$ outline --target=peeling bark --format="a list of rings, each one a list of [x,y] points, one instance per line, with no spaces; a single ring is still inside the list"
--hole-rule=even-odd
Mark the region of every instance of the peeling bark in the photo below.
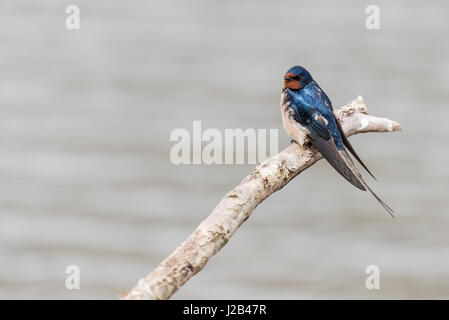
[[[205,267],[207,261],[223,247],[242,223],[246,220],[260,203],[274,192],[278,191],[296,176],[322,158],[319,152],[308,146],[301,147],[296,144],[292,144],[284,150],[261,164],[236,187],[225,195],[212,212],[180,246],[150,274],[139,281],[133,289],[122,293],[121,299],[168,299],[187,281],[194,275]],[[367,114],[367,108],[363,101],[362,96],[358,98],[335,112],[336,116],[340,121],[347,136],[358,133],[371,132],[385,132],[398,131],[402,129],[400,124],[385,118],[375,117]]]

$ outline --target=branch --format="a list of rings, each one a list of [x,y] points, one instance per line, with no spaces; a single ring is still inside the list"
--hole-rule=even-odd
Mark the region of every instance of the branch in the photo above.
[[[147,276],[139,281],[133,289],[122,293],[121,299],[168,299],[186,282],[194,275],[204,268],[208,260],[224,246],[244,221],[249,218],[254,209],[266,198],[283,187],[296,176],[322,158],[321,153],[309,147],[300,148],[297,144],[292,144],[284,150],[270,159],[257,166],[253,172],[223,198],[212,212],[197,228],[184,243],[180,246],[152,272]],[[398,131],[402,129],[400,124],[385,118],[380,118],[368,115],[366,106],[360,95],[356,100],[335,112],[341,123],[346,135],[368,132],[385,132]]]

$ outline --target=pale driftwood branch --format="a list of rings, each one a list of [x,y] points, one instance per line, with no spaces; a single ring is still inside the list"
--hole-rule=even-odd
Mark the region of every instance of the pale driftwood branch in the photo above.
[[[121,299],[168,299],[187,281],[198,272],[203,269],[209,259],[223,247],[242,223],[246,220],[260,203],[274,192],[282,188],[298,174],[312,165],[321,158],[320,152],[308,147],[301,148],[296,144],[292,144],[277,155],[261,164],[235,188],[227,194],[223,198],[212,212],[197,228],[182,245],[178,248],[151,273],[140,281],[132,290],[122,293]],[[401,130],[401,125],[388,119],[371,116],[367,114],[367,108],[360,96],[350,104],[336,111],[336,115],[341,122],[343,129],[347,135],[366,132],[388,132]]]

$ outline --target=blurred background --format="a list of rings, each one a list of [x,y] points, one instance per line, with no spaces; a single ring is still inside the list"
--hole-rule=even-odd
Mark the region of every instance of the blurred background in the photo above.
[[[172,298],[193,299],[410,298],[449,298],[449,228],[448,195],[449,179],[448,120],[449,82],[449,4],[444,1],[421,2],[395,1],[275,1],[132,1],[49,1],[2,0],[0,10],[0,298],[115,299],[153,269],[179,245],[213,209],[219,200],[252,170],[255,165],[173,165],[170,161],[170,132],[178,127],[192,131],[192,120],[200,120],[205,128],[279,128],[279,149],[289,146],[290,138],[282,129],[279,101],[283,73],[297,63],[306,67],[338,108],[362,94],[371,114],[388,117],[403,124],[404,132],[353,136],[350,141],[380,182],[369,180],[374,189],[395,209],[398,218],[393,220],[371,196],[354,188],[322,160],[262,203],[223,249]],[[66,30],[66,5],[77,4],[81,12],[81,30]],[[81,290],[66,290],[66,266],[79,265],[81,273]],[[380,267],[380,290],[365,289],[365,267],[374,264]],[[365,8],[372,3],[380,8],[380,30],[367,30]]]

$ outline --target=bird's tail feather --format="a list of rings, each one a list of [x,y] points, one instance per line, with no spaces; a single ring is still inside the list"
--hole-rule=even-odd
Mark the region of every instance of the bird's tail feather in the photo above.
[[[335,144],[332,139],[326,140],[320,138],[316,138],[311,143],[319,150],[322,155],[332,166],[341,175],[354,186],[364,191],[366,191],[364,184],[360,180],[356,172],[351,168],[354,167],[351,159],[349,158],[350,163],[348,163],[347,157],[349,157],[346,152],[341,152],[336,148]],[[343,158],[342,153],[346,154]],[[349,164],[352,163],[352,165]]]
[[[364,191],[368,190],[384,208],[394,219],[393,211],[368,185],[364,180],[353,161],[346,150],[338,150],[332,139],[326,140],[312,136],[312,143],[320,152],[327,161],[347,180],[356,187]]]
[[[335,113],[333,114],[334,116],[335,122],[336,122],[340,132],[343,142],[346,147],[357,160],[367,172],[371,175],[373,179],[377,181],[376,177],[373,175],[361,159],[358,155],[354,149],[346,136],[344,131],[339,120],[335,115]]]
[[[345,159],[352,170],[357,176],[360,181],[364,186],[376,199],[392,217],[395,218],[393,209],[386,204],[368,185],[365,181],[355,165],[349,154],[345,151],[340,152],[343,154]]]
[[[394,213],[393,209],[386,204],[368,185],[363,179],[364,178],[360,177],[359,178],[367,189],[376,199],[384,208],[393,218],[396,218],[393,213]]]

